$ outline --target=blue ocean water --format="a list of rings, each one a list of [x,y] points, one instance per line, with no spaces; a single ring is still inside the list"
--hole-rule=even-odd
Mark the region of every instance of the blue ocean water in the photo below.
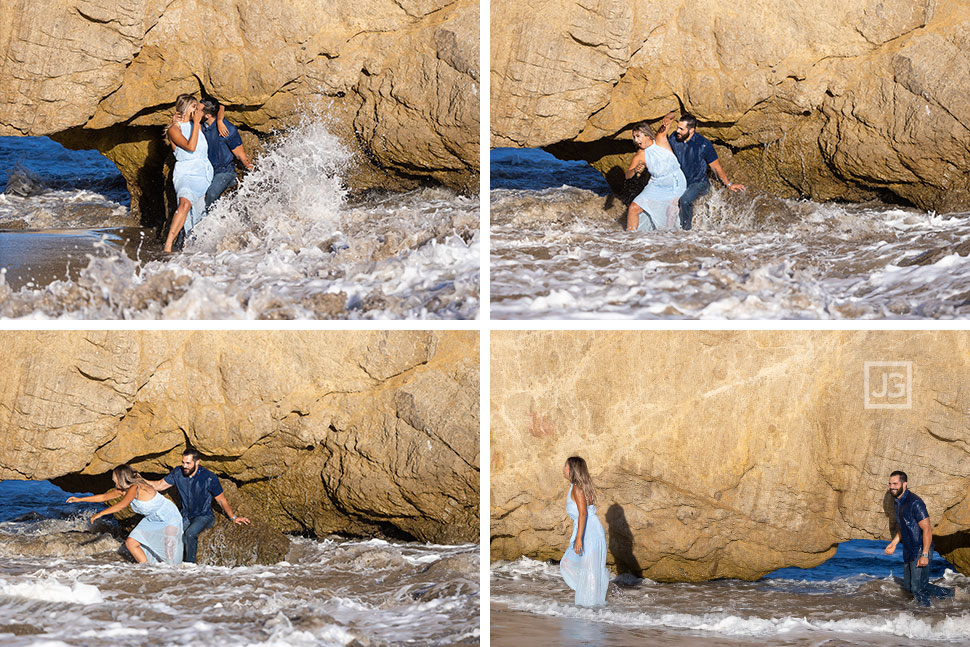
[[[83,190],[99,193],[110,200],[126,206],[130,205],[130,198],[124,178],[113,163],[95,150],[70,150],[47,137],[15,137],[5,136],[0,138],[0,187],[6,188],[11,178],[23,174],[25,168],[31,181],[38,184],[39,189],[68,190]]]
[[[495,148],[490,151],[490,189],[540,190],[550,188],[557,188],[566,185],[591,191],[600,195],[608,195],[611,190],[601,174],[585,162],[561,160],[540,149]]]
[[[1,480],[0,485],[0,523],[22,519],[26,517],[53,519],[67,518],[78,514],[79,510],[90,510],[95,511],[103,507],[101,504],[67,504],[66,499],[75,494],[82,496],[90,493],[69,493],[47,481],[29,481]]]
[[[875,540],[852,540],[838,545],[836,555],[817,567],[806,569],[792,567],[777,570],[765,576],[761,581],[770,584],[776,584],[782,580],[797,587],[797,583],[830,582],[864,575],[880,579],[892,576],[902,577],[902,548],[898,547],[893,556],[888,556],[883,552],[888,542]],[[942,577],[947,569],[956,570],[954,566],[938,554],[934,554],[934,558],[930,565],[930,579]]]

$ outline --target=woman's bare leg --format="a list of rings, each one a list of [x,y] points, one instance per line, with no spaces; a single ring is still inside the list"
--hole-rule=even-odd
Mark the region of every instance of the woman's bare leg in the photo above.
[[[145,563],[148,561],[144,551],[141,547],[139,542],[131,537],[127,537],[125,544],[137,563]]]
[[[636,231],[639,225],[639,214],[643,212],[642,208],[634,202],[631,202],[628,209],[626,231],[631,232]]]
[[[180,198],[178,207],[173,217],[169,232],[165,244],[164,251],[171,252],[175,240],[179,233],[182,229],[186,220],[188,214],[192,206],[191,202],[185,198]]]

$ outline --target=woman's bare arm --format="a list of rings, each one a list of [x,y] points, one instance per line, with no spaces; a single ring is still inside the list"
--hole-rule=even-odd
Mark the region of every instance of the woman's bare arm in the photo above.
[[[133,484],[127,491],[119,502],[97,513],[91,517],[92,524],[97,518],[120,511],[129,505],[136,495],[138,486]]]
[[[657,132],[655,143],[659,145],[667,150],[673,152],[668,138],[670,131],[671,122],[668,115],[663,121]]]
[[[588,512],[586,499],[582,489],[574,486],[572,490],[572,496],[577,505],[579,512],[577,527],[577,533],[574,545],[574,552],[581,555],[583,551],[583,538],[586,525]]]
[[[644,151],[641,149],[636,152],[629,167],[625,173],[625,178],[629,179],[641,171],[646,167],[645,160]]]
[[[98,503],[102,503],[121,496],[123,493],[119,490],[114,488],[103,494],[99,495],[93,495],[82,497],[77,497],[73,496],[67,499],[67,503],[93,502]]]

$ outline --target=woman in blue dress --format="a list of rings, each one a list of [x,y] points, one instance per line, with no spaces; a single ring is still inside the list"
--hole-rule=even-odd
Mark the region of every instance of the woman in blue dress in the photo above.
[[[678,161],[671,148],[667,137],[673,118],[668,114],[655,137],[647,122],[640,122],[634,125],[633,139],[638,149],[625,175],[628,180],[645,168],[651,174],[648,184],[629,206],[627,217],[627,231],[679,228],[679,198],[686,190],[686,179]]]
[[[563,467],[563,475],[571,484],[566,504],[566,512],[573,521],[573,529],[569,544],[560,562],[560,570],[564,580],[575,592],[575,604],[581,606],[604,605],[610,578],[605,565],[607,550],[605,531],[596,514],[596,493],[584,459],[570,456]]]
[[[204,198],[213,177],[213,169],[208,158],[208,146],[206,138],[201,135],[201,121],[203,117],[203,105],[190,95],[184,94],[176,99],[176,111],[171,123],[166,130],[166,139],[172,148],[176,159],[173,177],[173,182],[178,199],[178,206],[172,220],[164,248],[165,252],[171,252],[175,241],[179,233],[184,227],[187,235],[201,219],[205,210]]]
[[[159,563],[178,564],[183,561],[182,528],[182,517],[174,503],[159,493],[136,471],[128,465],[122,465],[113,469],[112,476],[115,488],[104,494],[84,497],[70,497],[66,502],[103,502],[120,497],[121,501],[91,516],[92,524],[100,517],[120,511],[130,504],[133,511],[144,516],[126,540],[125,544],[137,563]]]

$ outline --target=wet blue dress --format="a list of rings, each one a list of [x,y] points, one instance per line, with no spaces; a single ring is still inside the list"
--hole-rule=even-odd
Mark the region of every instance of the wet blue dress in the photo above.
[[[132,511],[145,516],[129,535],[141,544],[150,564],[164,563],[177,564],[183,562],[182,523],[181,514],[174,503],[157,492],[151,500],[143,501],[136,498],[131,501]]]
[[[638,230],[679,228],[679,198],[686,190],[686,178],[675,155],[660,145],[654,144],[643,150],[646,167],[650,174],[649,183],[633,201],[645,211],[640,217]]]
[[[175,156],[176,162],[173,174],[173,182],[178,198],[186,198],[191,202],[192,206],[184,225],[184,229],[187,235],[202,218],[205,212],[204,198],[213,177],[213,169],[208,158],[208,147],[207,140],[200,130],[195,152],[190,152],[176,145]],[[179,124],[181,132],[188,141],[191,137],[194,122],[189,121]]]
[[[573,521],[573,530],[567,549],[560,562],[560,570],[564,580],[575,592],[575,604],[579,606],[587,606],[604,605],[610,578],[605,565],[607,550],[605,531],[596,514],[596,505],[587,505],[587,519],[583,539],[583,552],[580,556],[575,553],[574,548],[578,525],[579,512],[578,507],[572,497],[572,486],[570,486],[566,504],[566,512]]]

